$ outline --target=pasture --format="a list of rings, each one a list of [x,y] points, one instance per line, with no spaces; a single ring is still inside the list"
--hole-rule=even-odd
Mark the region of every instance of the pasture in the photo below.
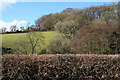
[[[2,37],[2,47],[9,48],[13,48],[15,46],[16,47],[20,47],[15,43],[18,42],[21,37],[24,36],[26,36],[24,35],[28,33],[16,33],[14,34],[3,34]],[[60,33],[58,33],[55,31],[48,31],[44,32],[35,32],[39,34],[39,33],[43,33],[41,34],[45,37],[44,40],[44,44],[45,45],[41,46],[41,50],[46,48],[48,46],[46,45],[50,45],[49,44],[55,36],[59,34]]]

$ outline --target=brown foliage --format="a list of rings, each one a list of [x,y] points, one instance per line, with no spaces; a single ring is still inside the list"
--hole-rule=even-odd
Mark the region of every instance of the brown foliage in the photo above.
[[[71,41],[72,52],[84,54],[103,54],[109,51],[109,37],[114,30],[115,28],[108,25],[101,25],[97,26],[87,26],[80,28]]]
[[[120,55],[93,55],[81,54],[72,55],[74,54],[54,55],[48,55],[44,54],[46,55],[3,55],[2,57],[3,67],[2,80],[72,80],[89,79],[93,79],[97,80],[104,79],[119,79],[120,77]]]

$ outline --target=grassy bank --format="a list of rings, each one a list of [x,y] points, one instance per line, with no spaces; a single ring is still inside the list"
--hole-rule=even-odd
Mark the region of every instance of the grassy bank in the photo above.
[[[24,36],[26,36],[24,35],[28,33],[17,33],[15,34],[3,34],[2,37],[2,47],[9,48],[13,48],[15,46],[16,47],[20,47],[18,46],[17,46],[16,42],[18,42],[21,37]],[[45,43],[42,47],[41,45],[41,49],[43,49],[47,47],[47,46],[52,40],[57,34],[58,36],[58,33],[54,31],[48,31],[44,32],[35,32],[39,34],[42,33],[45,38],[44,39],[44,43]]]

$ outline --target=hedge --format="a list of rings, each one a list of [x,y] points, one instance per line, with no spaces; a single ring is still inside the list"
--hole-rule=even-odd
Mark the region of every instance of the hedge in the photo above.
[[[2,80],[82,80],[86,79],[98,80],[102,80],[106,79],[107,80],[120,79],[120,55],[97,55],[91,54],[93,55],[83,54],[63,54],[59,55],[59,54],[54,55],[50,54],[36,55],[35,54],[31,55],[20,55],[6,54],[2,56],[2,63],[3,67],[2,76]]]

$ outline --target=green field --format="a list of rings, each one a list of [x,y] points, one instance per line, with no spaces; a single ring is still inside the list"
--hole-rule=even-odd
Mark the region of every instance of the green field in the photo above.
[[[20,40],[19,39],[20,37],[25,35],[26,34],[28,33],[17,33],[15,34],[3,34],[2,37],[2,47],[8,48],[12,48],[12,46],[18,47],[17,44],[14,43]],[[60,33],[58,33],[54,31],[48,31],[44,32],[35,32],[39,34],[40,33],[42,33],[45,38],[44,37],[44,42],[45,42],[44,46],[41,47],[41,49],[43,49],[47,47],[47,46],[52,40],[55,36],[59,34]],[[40,51],[40,50],[39,49],[39,51]]]

